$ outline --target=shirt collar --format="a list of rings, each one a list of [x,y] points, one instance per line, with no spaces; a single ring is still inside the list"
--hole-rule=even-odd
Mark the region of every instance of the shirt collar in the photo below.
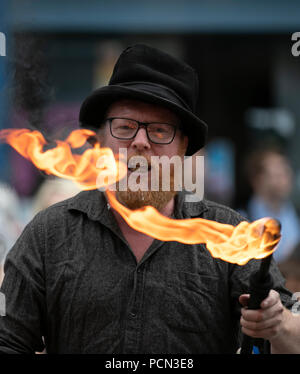
[[[108,210],[107,202],[103,193],[97,190],[93,190],[89,191],[83,191],[78,194],[74,197],[69,200],[68,205],[68,210],[76,210],[86,214],[90,219],[95,221],[99,220],[103,213],[103,212]]]
[[[104,193],[97,190],[93,190],[91,191],[83,191],[78,194],[73,198],[69,200],[68,205],[68,210],[76,210],[86,214],[91,220],[97,221],[101,221],[109,219],[107,215],[109,211],[109,206],[105,197]],[[208,206],[204,200],[193,202],[189,202],[187,196],[192,195],[185,191],[182,191],[177,194],[175,198],[175,208],[174,215],[176,219],[183,219],[195,217],[200,217],[203,213],[209,209]]]
[[[192,194],[185,191],[184,191],[177,193],[175,200],[175,210],[174,214],[175,218],[180,219],[184,219],[196,217],[200,217],[203,213],[209,209],[207,204],[206,204],[205,200],[195,201],[189,201],[189,197],[193,196],[192,195]]]

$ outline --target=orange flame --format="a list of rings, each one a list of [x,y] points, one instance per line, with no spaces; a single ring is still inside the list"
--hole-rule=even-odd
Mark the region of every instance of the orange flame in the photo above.
[[[176,241],[188,244],[192,244],[205,243],[212,256],[216,258],[220,258],[225,261],[242,265],[246,264],[251,258],[260,259],[266,257],[275,251],[277,245],[280,239],[280,228],[276,220],[269,218],[265,218],[249,223],[244,221],[237,225],[236,227],[228,224],[224,224],[209,220],[198,218],[177,220],[166,217],[160,214],[155,208],[148,206],[135,210],[131,210],[125,207],[117,201],[112,192],[106,191],[107,196],[110,204],[123,218],[127,224],[136,230],[159,240],[168,241]]]
[[[200,218],[179,220],[171,219],[162,215],[154,208],[150,206],[135,210],[130,210],[118,202],[112,193],[107,188],[112,181],[117,181],[125,176],[127,172],[127,164],[116,160],[110,148],[100,148],[99,143],[95,143],[93,147],[84,151],[81,155],[72,153],[72,148],[77,148],[82,146],[90,136],[96,136],[94,132],[86,129],[74,130],[65,141],[56,141],[56,147],[43,151],[44,147],[47,143],[43,136],[40,132],[26,129],[5,129],[0,132],[0,141],[4,141],[9,144],[24,157],[32,161],[35,166],[49,174],[72,180],[85,190],[105,187],[107,196],[111,205],[122,217],[134,229],[159,240],[168,241],[176,241],[188,244],[194,244],[205,243],[212,256],[228,262],[244,265],[251,259],[261,259],[273,253],[280,239],[280,228],[276,220],[269,218],[265,218],[249,223],[245,221],[234,227],[234,226]],[[102,184],[98,182],[100,175]]]
[[[127,167],[115,160],[113,153],[110,148],[101,148],[98,142],[91,148],[86,150],[81,154],[73,154],[71,148],[78,148],[84,145],[88,138],[96,135],[93,131],[85,129],[76,130],[72,131],[65,141],[56,140],[56,147],[43,151],[44,148],[47,143],[43,135],[38,131],[32,131],[28,129],[5,129],[0,131],[0,141],[4,141],[10,145],[25,158],[30,160],[37,168],[47,173],[63,178],[72,180],[85,190],[94,189],[102,187],[97,181],[97,177],[100,171],[108,179],[102,178],[102,180],[116,181],[123,177],[127,172]]]

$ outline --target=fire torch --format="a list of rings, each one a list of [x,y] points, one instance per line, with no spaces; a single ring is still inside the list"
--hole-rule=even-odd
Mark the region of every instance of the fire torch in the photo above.
[[[259,309],[261,303],[268,295],[273,286],[273,280],[270,274],[269,270],[272,259],[272,254],[269,255],[261,260],[261,264],[258,270],[251,274],[249,282],[249,290],[250,296],[247,307],[252,310]],[[270,219],[265,223],[264,227],[264,231],[265,231],[274,237],[274,240],[280,238],[281,225],[279,221],[274,219]],[[254,342],[253,338],[244,334],[241,349],[241,354],[251,354],[253,348]]]

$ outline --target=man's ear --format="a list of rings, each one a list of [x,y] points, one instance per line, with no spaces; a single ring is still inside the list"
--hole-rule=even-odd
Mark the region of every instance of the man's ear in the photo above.
[[[103,128],[97,128],[97,129],[93,129],[93,130],[95,133],[95,135],[91,136],[87,139],[87,142],[92,146],[93,146],[97,143],[99,143],[101,147],[104,140]]]
[[[87,141],[92,147],[96,144],[99,143],[99,139],[97,138],[100,138],[96,135],[94,136],[90,136],[87,140]]]

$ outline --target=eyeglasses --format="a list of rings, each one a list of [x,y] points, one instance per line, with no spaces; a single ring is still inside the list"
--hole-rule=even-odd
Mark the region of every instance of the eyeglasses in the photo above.
[[[110,131],[112,136],[118,139],[125,140],[129,140],[134,138],[141,127],[145,127],[148,139],[153,143],[160,144],[167,144],[171,143],[174,139],[176,133],[177,127],[171,124],[154,122],[149,123],[137,121],[132,119],[126,118],[112,117],[105,120],[109,122],[110,126]]]

